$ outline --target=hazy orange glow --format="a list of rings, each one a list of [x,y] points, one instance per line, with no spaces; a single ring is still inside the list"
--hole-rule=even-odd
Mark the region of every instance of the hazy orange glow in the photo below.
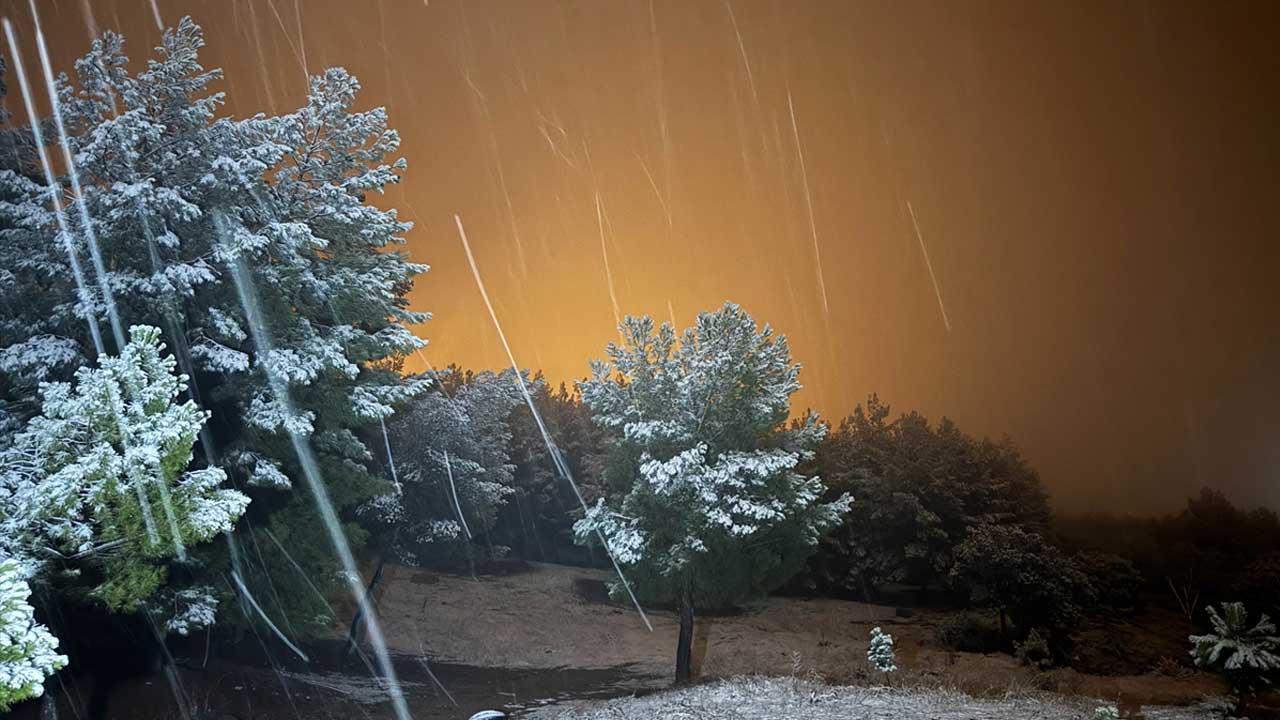
[[[1024,448],[1064,508],[1168,509],[1200,484],[1218,485],[1243,501],[1280,501],[1280,336],[1276,324],[1278,205],[1276,12],[1262,6],[1168,3],[639,1],[517,2],[285,0],[159,1],[156,8],[168,23],[191,13],[207,30],[206,67],[224,67],[231,113],[286,112],[303,102],[304,72],[341,64],[362,78],[365,103],[387,105],[410,169],[384,201],[417,223],[408,240],[414,259],[434,266],[413,291],[413,304],[436,315],[421,331],[432,363],[498,368],[506,359],[466,263],[452,218],[461,216],[517,360],[558,380],[581,377],[615,332],[605,253],[620,310],[687,322],[730,298],[787,334],[805,368],[802,401],[835,419],[874,391],[900,409],[951,416],[972,433],[1008,434]],[[96,26],[121,30],[136,61],[159,39],[146,0],[90,1]],[[87,47],[87,21],[81,2],[41,3],[56,63],[63,69]],[[31,45],[26,0],[3,3]]]

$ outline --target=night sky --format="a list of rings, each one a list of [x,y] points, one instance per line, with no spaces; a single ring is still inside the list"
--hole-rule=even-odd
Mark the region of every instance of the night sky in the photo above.
[[[465,258],[453,220],[459,214],[518,362],[558,380],[581,377],[615,334],[615,311],[688,322],[730,298],[789,336],[803,370],[800,402],[835,420],[874,391],[896,408],[952,417],[971,434],[1009,435],[1040,470],[1059,509],[1167,511],[1202,484],[1220,487],[1238,502],[1280,505],[1280,51],[1280,11],[1275,3],[1091,2],[793,2],[789,0],[519,1],[159,0],[154,7],[166,24],[190,13],[206,30],[205,67],[224,67],[229,113],[286,112],[303,103],[304,72],[341,64],[363,80],[363,106],[387,105],[410,167],[383,200],[418,225],[407,237],[413,259],[433,266],[412,292],[413,306],[436,316],[421,328],[431,363],[500,368],[507,361]],[[90,24],[123,32],[136,62],[159,40],[149,0],[46,0],[38,5],[58,69],[86,50]],[[4,0],[33,67],[33,32],[26,1]],[[6,101],[21,116],[16,91]]]

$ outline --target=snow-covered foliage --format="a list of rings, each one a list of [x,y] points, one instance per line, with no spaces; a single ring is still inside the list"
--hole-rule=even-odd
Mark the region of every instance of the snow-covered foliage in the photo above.
[[[1262,614],[1251,628],[1245,604],[1238,602],[1222,603],[1220,613],[1211,606],[1206,608],[1214,632],[1188,637],[1192,645],[1191,655],[1197,666],[1223,673],[1238,692],[1246,693],[1271,684],[1275,676],[1280,673],[1280,636],[1275,625],[1266,614]]]
[[[1094,720],[1120,720],[1121,716],[1119,710],[1116,706],[1102,706],[1095,708],[1093,715]]]
[[[894,648],[894,641],[892,634],[884,633],[879,626],[872,628],[871,638],[867,652],[868,663],[876,670],[883,673],[891,673],[897,670]]]
[[[174,357],[162,354],[159,329],[137,325],[130,330],[130,342],[118,357],[100,356],[98,367],[80,367],[72,383],[48,383],[42,387],[42,413],[31,419],[0,457],[0,551],[25,562],[24,573],[31,576],[50,560],[82,559],[103,564],[103,580],[92,592],[113,609],[133,610],[165,582],[165,561],[184,556],[187,547],[229,530],[250,502],[245,495],[222,486],[226,475],[215,467],[187,471],[196,437],[209,415],[190,401],[176,402],[187,378],[176,374]]]
[[[29,128],[8,126],[0,134],[0,431],[12,432],[33,413],[39,381],[66,379],[95,355],[84,318],[107,316],[98,281],[110,287],[124,322],[161,327],[198,403],[216,418],[203,453],[210,464],[221,464],[240,486],[270,498],[270,525],[311,578],[332,578],[334,558],[309,497],[281,498],[301,472],[285,424],[309,435],[337,511],[346,514],[385,487],[370,469],[373,456],[360,433],[427,385],[401,375],[402,358],[424,344],[407,329],[428,316],[409,310],[406,297],[415,276],[426,270],[397,249],[411,225],[370,199],[399,180],[405,162],[395,156],[400,141],[383,108],[356,110],[359,81],[336,67],[312,78],[306,103],[294,112],[237,119],[223,116],[224,95],[213,88],[221,73],[201,66],[202,31],[187,17],[168,31],[147,63],[129,62],[121,35],[106,31],[56,86],[82,193],[43,185]],[[89,217],[106,266],[103,277],[89,277],[90,293],[81,297],[68,269],[67,238],[83,262],[89,257],[82,217]],[[260,312],[273,337],[271,353],[258,352],[230,268],[240,267],[256,291]],[[310,599],[297,616],[316,616],[320,608],[291,561],[272,557],[263,573],[244,572],[247,583],[268,575],[296,585],[283,604]],[[64,198],[70,238],[59,235],[48,200],[52,190]],[[273,380],[287,388],[299,412],[287,414],[272,391]],[[197,569],[211,586],[227,568],[227,553],[220,563]],[[203,517],[205,530],[220,524],[217,514]]]
[[[844,518],[842,525],[826,535],[811,565],[816,584],[838,591],[864,593],[871,587],[891,582],[925,586],[945,585],[956,547],[963,542],[969,529],[981,523],[1016,524],[1033,533],[1042,530],[1050,519],[1047,497],[1037,473],[1008,440],[998,442],[970,437],[946,417],[935,423],[915,411],[894,418],[890,406],[873,395],[833,428],[818,449],[815,465],[832,492],[846,492],[859,500]]]
[[[510,458],[511,431],[509,424],[513,408],[523,401],[513,370],[467,374],[451,369],[441,376],[436,387],[412,400],[389,424],[401,484],[394,492],[375,498],[362,509],[393,529],[394,551],[409,562],[452,561],[460,551],[492,528],[510,493],[514,468]]]
[[[58,639],[34,619],[34,610],[28,601],[31,592],[16,561],[6,559],[0,562],[0,712],[7,712],[14,703],[43,694],[43,680],[67,664],[67,658],[57,653]]]
[[[820,500],[825,490],[819,479],[797,473],[798,464],[808,459],[826,430],[812,414],[787,428],[791,397],[799,388],[799,365],[793,363],[787,341],[767,326],[760,328],[741,307],[728,303],[718,311],[702,313],[679,341],[668,323],[656,328],[649,317],[628,317],[621,327],[625,345],[608,345],[609,360],[592,363],[592,377],[581,384],[583,398],[599,424],[613,433],[614,450],[608,473],[612,508],[602,498],[574,528],[580,541],[588,542],[600,534],[618,563],[645,596],[666,599],[685,596],[699,606],[728,604],[767,590],[789,577],[815,546],[821,533],[836,523],[849,504],[847,496],[826,504]]]
[[[194,631],[214,624],[219,600],[211,588],[205,587],[183,589],[172,594],[172,614],[163,621],[167,631],[185,636]]]

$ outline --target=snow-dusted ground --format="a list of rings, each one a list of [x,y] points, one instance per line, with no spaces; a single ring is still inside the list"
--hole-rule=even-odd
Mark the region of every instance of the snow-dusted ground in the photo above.
[[[833,720],[1092,720],[1095,711],[1104,702],[1046,694],[1020,694],[998,699],[978,699],[955,691],[893,688],[835,687],[788,679],[742,678],[647,696],[549,707],[525,716],[545,720]],[[1145,706],[1140,715],[1148,720],[1196,720],[1213,717],[1206,708]]]

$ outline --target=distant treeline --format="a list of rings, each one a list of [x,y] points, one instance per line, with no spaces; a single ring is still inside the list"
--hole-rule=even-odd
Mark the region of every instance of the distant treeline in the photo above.
[[[1275,616],[1280,610],[1280,518],[1274,510],[1261,507],[1250,509],[1236,507],[1219,491],[1204,487],[1196,497],[1188,498],[1184,510],[1156,518],[1100,513],[1055,517],[1052,528],[1065,545],[1093,552],[1107,552],[1125,557],[1143,575],[1147,590],[1177,598],[1195,613],[1205,606],[1227,600],[1243,600],[1249,607]]]
[[[1066,647],[1067,632],[1085,613],[1132,611],[1150,597],[1185,606],[1190,620],[1209,602],[1239,598],[1264,609],[1280,596],[1280,526],[1274,511],[1236,509],[1219,493],[1206,489],[1178,515],[1147,519],[1105,516],[1054,518],[1040,478],[1010,440],[974,439],[946,418],[933,424],[917,411],[895,415],[888,405],[874,396],[831,427],[802,472],[821,476],[830,500],[846,493],[855,500],[840,525],[826,535],[806,565],[787,585],[788,591],[877,600],[902,599],[990,609],[999,622],[996,646],[1024,639],[1033,630],[1059,648]],[[610,501],[627,492],[607,479],[630,476],[607,472],[611,434],[596,423],[575,387],[563,383],[554,388],[539,375],[527,378],[533,403],[575,486],[557,468],[539,425],[520,395],[512,374],[476,373],[452,367],[437,375],[435,386],[392,421],[392,440],[407,461],[421,442],[452,448],[449,463],[436,469],[440,481],[428,485],[434,499],[417,511],[424,532],[400,532],[395,542],[403,560],[458,566],[508,555],[527,560],[608,566],[604,553],[575,543],[573,524],[583,516],[581,502]],[[454,429],[424,420],[422,408],[442,401],[451,407]],[[488,462],[502,470],[484,469],[482,446],[492,447]],[[496,404],[479,401],[496,393],[504,398]],[[400,472],[422,472],[420,462]]]

